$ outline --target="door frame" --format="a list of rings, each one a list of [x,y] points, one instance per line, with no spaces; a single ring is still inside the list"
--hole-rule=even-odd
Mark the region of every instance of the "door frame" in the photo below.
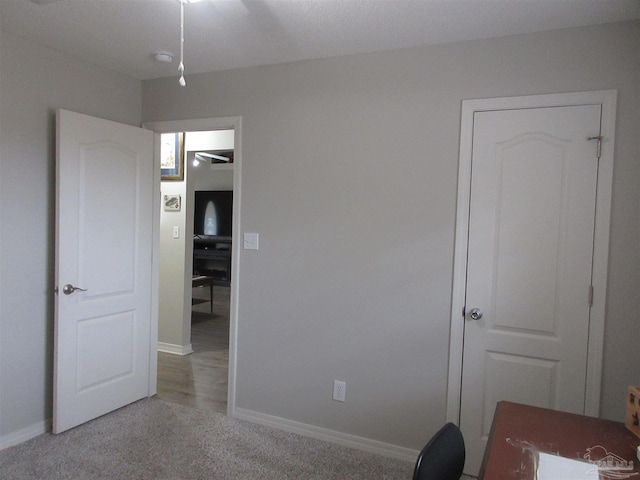
[[[154,131],[158,137],[162,133],[220,130],[234,129],[234,135],[233,216],[233,238],[241,239],[241,208],[242,134],[242,117],[238,116],[231,117],[220,117],[167,121],[149,122],[142,123],[144,128]],[[235,413],[236,381],[237,330],[239,272],[240,240],[232,242],[231,263],[231,281],[229,351],[228,386],[227,403],[227,415],[233,417]],[[158,178],[154,185],[154,196],[160,201],[161,194],[160,169],[158,164],[157,168]],[[159,229],[154,239],[157,244],[158,248],[154,250],[154,257],[159,257]],[[158,295],[159,283],[155,287],[155,294]],[[157,382],[157,368],[156,370],[154,382]],[[157,347],[152,354],[157,354]],[[158,206],[158,220],[160,207]],[[156,143],[159,147],[159,138]]]
[[[598,91],[467,100],[462,101],[455,238],[450,333],[446,420],[459,424],[462,382],[464,326],[463,309],[465,305],[471,177],[474,113],[487,111],[586,105],[602,105],[601,126],[602,147],[597,178],[592,277],[593,299],[590,313],[585,400],[585,415],[599,416],[606,300],[611,203],[612,191],[617,90]]]

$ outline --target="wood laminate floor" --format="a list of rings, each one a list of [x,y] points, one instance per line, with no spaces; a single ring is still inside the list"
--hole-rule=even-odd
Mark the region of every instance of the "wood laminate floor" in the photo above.
[[[227,392],[229,345],[229,302],[230,288],[215,286],[213,290],[213,314],[209,300],[209,287],[198,287],[193,289],[192,332],[191,336],[193,353],[184,356],[158,352],[158,397],[164,400],[189,406],[195,406],[221,412],[227,414]]]

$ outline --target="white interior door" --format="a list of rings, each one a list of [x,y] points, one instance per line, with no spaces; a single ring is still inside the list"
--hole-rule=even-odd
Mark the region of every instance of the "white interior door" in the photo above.
[[[578,413],[584,413],[585,400],[598,163],[596,142],[587,138],[600,135],[601,105],[575,106],[475,112],[473,120],[473,129],[464,340],[460,416],[460,424],[467,446],[467,473],[477,474],[485,447],[497,401],[508,400]],[[480,319],[472,319],[474,308],[483,311]]]
[[[150,349],[156,346],[150,340],[152,330],[152,261],[153,229],[154,135],[151,131],[61,110],[57,116],[56,278],[54,372],[54,398],[53,431],[58,433],[149,395],[150,391],[150,373],[156,371]]]

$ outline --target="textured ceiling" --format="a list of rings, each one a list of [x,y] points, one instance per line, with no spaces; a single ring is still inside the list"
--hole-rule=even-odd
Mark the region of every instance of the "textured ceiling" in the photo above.
[[[640,18],[640,0],[203,0],[185,6],[185,60],[186,74],[358,53],[493,37]],[[0,0],[0,29],[139,79],[145,79],[176,75],[180,46],[180,2],[174,0]],[[162,64],[155,61],[152,54],[159,50],[176,55],[172,64]]]

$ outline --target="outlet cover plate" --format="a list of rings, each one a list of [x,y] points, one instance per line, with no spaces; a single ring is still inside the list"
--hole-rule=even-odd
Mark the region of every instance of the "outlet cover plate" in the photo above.
[[[346,382],[342,381],[334,380],[333,391],[333,400],[339,401],[344,403],[346,399]]]

